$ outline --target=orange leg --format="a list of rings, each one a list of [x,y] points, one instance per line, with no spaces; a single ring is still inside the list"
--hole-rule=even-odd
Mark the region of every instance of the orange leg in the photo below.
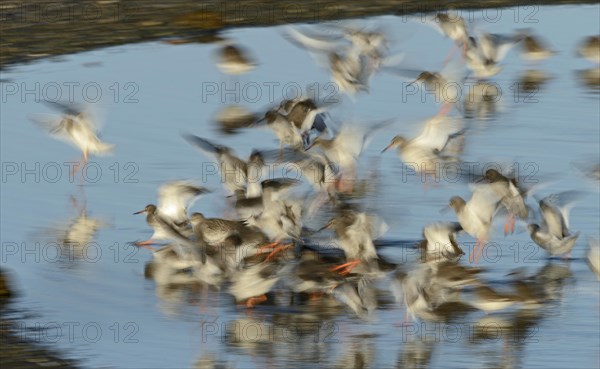
[[[470,254],[469,258],[469,262],[471,263],[476,262],[476,259],[478,259],[479,249],[482,243],[482,240],[478,238]]]
[[[475,256],[475,263],[478,263],[483,253],[485,247],[485,243],[483,239],[478,239],[479,247],[478,251]]]
[[[516,220],[514,214],[509,213],[506,220],[504,227],[504,236],[506,237],[507,234],[512,233],[510,234],[514,233],[515,223],[516,225]]]
[[[281,244],[278,242],[273,242],[265,245],[263,245],[257,248],[257,255],[265,251],[265,250],[272,249]]]
[[[247,300],[245,304],[247,308],[253,308],[256,304],[261,303],[267,300],[266,294],[265,296],[264,294],[256,297],[252,297]]]
[[[292,244],[288,244],[286,245],[282,245],[275,247],[271,253],[269,254],[265,260],[266,261],[268,261],[272,259],[275,255],[284,250],[291,248],[294,245]]]
[[[339,274],[343,276],[349,274],[355,267],[361,263],[361,261],[359,260],[353,260],[351,261],[338,266],[336,266],[330,269],[332,271],[338,271]]]
[[[452,109],[452,103],[446,102],[445,101],[437,115],[438,116],[443,117],[441,116],[446,116]]]
[[[154,249],[149,246],[154,244],[155,243],[151,240],[145,240],[147,241],[143,241],[135,242],[134,245],[140,247],[141,247],[154,251]]]

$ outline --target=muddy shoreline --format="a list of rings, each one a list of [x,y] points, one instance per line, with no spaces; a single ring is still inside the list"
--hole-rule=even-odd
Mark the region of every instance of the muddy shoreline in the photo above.
[[[174,43],[185,42],[210,42],[218,32],[234,27],[270,26],[288,23],[319,22],[388,14],[403,15],[439,11],[450,8],[471,10],[473,16],[480,17],[484,14],[480,9],[488,8],[519,7],[519,16],[525,17],[536,13],[541,5],[598,3],[593,1],[552,0],[520,2],[503,0],[481,1],[450,1],[442,0],[425,2],[414,0],[376,0],[367,2],[350,0],[342,2],[330,0],[288,2],[284,1],[260,1],[252,0],[241,2],[217,0],[201,1],[177,0],[166,2],[154,0],[122,0],[70,1],[61,0],[15,1],[9,0],[0,5],[0,68],[43,58],[74,53],[112,46],[164,39]],[[514,17],[514,10],[509,14]]]

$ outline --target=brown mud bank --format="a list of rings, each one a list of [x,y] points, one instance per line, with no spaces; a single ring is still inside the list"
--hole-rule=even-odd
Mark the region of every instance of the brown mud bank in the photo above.
[[[202,1],[176,0],[171,1],[145,0],[103,0],[89,1],[55,0],[35,0],[17,1],[7,0],[0,5],[0,68],[41,58],[74,53],[110,46],[164,39],[174,42],[210,42],[219,31],[234,27],[269,26],[290,23],[318,22],[348,19],[379,15],[404,15],[440,11],[451,8],[465,11],[469,8],[476,17],[498,17],[497,12],[485,13],[479,9],[510,7],[518,7],[520,18],[534,17],[541,5],[598,3],[594,1],[549,0],[520,2],[503,0],[477,1],[468,0],[460,1],[383,0],[365,1],[348,0],[344,1],[320,0],[315,1],[255,0],[233,1],[214,0]],[[516,13],[512,10],[510,16],[514,17]]]

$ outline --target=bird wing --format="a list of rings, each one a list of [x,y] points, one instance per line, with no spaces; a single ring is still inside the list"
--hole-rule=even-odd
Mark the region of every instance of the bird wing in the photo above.
[[[54,115],[42,114],[36,114],[34,115],[30,115],[29,119],[41,128],[46,131],[50,134],[58,138],[65,136],[64,139],[69,135],[64,128],[63,121],[64,119]]]
[[[370,230],[371,237],[374,241],[379,238],[389,230],[389,226],[381,217],[374,215],[368,215],[367,218]]]
[[[561,239],[569,235],[569,217],[570,211],[575,204],[575,202],[583,196],[583,192],[572,190],[550,195],[540,201],[540,210],[550,233]]]
[[[515,40],[515,38],[510,36],[502,35],[497,35],[499,38],[499,43],[497,47],[496,56],[495,61],[499,61],[503,60],[506,55],[510,50],[512,47],[516,45],[519,41],[520,40]]]
[[[451,242],[449,236],[450,232],[446,223],[434,223],[426,225],[423,229],[423,235],[427,241],[430,247],[439,246],[443,246]]]
[[[185,133],[182,134],[183,138],[191,144],[199,148],[206,153],[214,155],[218,155],[222,150],[225,146],[215,144],[210,141],[200,137],[192,134]]]
[[[436,116],[424,122],[421,133],[415,138],[412,141],[415,145],[426,149],[442,151],[450,139],[450,136],[459,132],[463,129],[464,123],[460,118],[445,117],[441,116]]]
[[[408,19],[413,21],[421,23],[419,24],[424,24],[432,28],[437,31],[440,35],[447,37],[446,33],[444,31],[440,25],[440,23],[437,17],[438,13],[434,14],[410,16]]]
[[[158,208],[161,214],[171,217],[176,222],[184,222],[187,218],[187,210],[200,195],[210,192],[206,189],[195,185],[190,181],[171,181],[173,182],[168,182],[159,187],[158,192]]]
[[[53,109],[58,110],[63,114],[67,114],[69,115],[76,116],[84,112],[86,108],[84,104],[73,103],[61,102],[50,101],[44,100],[44,104],[45,104]]]
[[[325,53],[336,50],[339,50],[340,44],[339,42],[333,41],[331,37],[327,37],[323,35],[309,34],[305,31],[301,31],[296,27],[287,27],[284,33],[284,37],[289,40],[292,44],[309,50],[315,52],[325,52]]]
[[[338,42],[334,42],[331,37],[327,37],[322,35],[310,35],[293,27],[289,27],[284,34],[284,37],[293,44],[303,49],[307,49],[310,55],[318,66],[328,69],[330,68],[329,58],[328,56],[332,51],[344,53],[349,46]]]
[[[390,126],[395,122],[395,119],[389,119],[378,122],[361,125],[364,127],[363,133],[362,144],[362,150],[366,149],[372,141],[375,135]]]
[[[484,223],[488,223],[493,217],[499,209],[500,200],[490,184],[472,184],[468,186],[472,191],[472,196],[468,203],[470,207]]]

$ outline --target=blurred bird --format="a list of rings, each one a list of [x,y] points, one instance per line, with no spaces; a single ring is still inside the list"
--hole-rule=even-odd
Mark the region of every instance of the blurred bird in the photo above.
[[[466,50],[466,46],[469,36],[469,31],[466,23],[463,17],[462,17],[456,12],[452,10],[446,13],[438,13],[424,17],[420,16],[415,18],[421,23],[424,23],[432,27],[439,32],[445,37],[449,38],[453,41],[453,45],[445,59],[444,63],[447,64],[448,62],[453,56],[457,48],[463,48],[463,54]]]
[[[320,148],[328,161],[337,165],[338,169],[340,189],[344,190],[352,191],[352,183],[356,177],[356,170],[359,157],[363,151],[369,145],[375,134],[391,124],[392,120],[389,120],[378,123],[360,127],[356,125],[346,124],[342,126],[332,139],[326,139],[318,136],[306,150],[313,148]]]
[[[598,239],[588,238],[588,251],[586,256],[587,258],[587,262],[591,269],[596,275],[600,280],[600,243]]]
[[[470,36],[466,44],[464,55],[467,66],[470,68],[476,78],[486,78],[491,77],[499,73],[503,69],[499,64],[508,52],[515,44],[521,40],[520,37],[486,33],[487,32],[480,32],[478,40],[474,37]]]
[[[178,226],[183,225],[188,219],[188,215],[187,210],[200,195],[211,193],[206,188],[194,185],[193,182],[180,180],[168,182],[160,186],[158,190],[158,210],[162,216],[168,218],[170,222]]]
[[[202,214],[197,212],[191,215],[190,221],[195,231],[198,230],[199,233],[208,244],[212,246],[219,246],[229,237],[240,232],[244,226],[243,222],[218,218],[207,218]]]
[[[579,55],[597,64],[600,64],[600,36],[587,36],[583,41],[578,48],[577,51]]]
[[[433,21],[435,22],[429,24],[438,25],[439,29],[445,36],[453,40],[457,44],[461,45],[467,40],[468,36],[468,29],[466,24],[464,18],[460,16],[453,12],[449,12],[448,14],[438,13],[433,16]]]
[[[89,112],[81,105],[54,102],[46,101],[45,103],[53,108],[60,110],[63,115],[58,121],[56,118],[43,118],[37,116],[30,118],[36,123],[50,133],[53,137],[67,141],[82,151],[82,158],[73,169],[73,173],[86,164],[90,154],[101,155],[105,155],[113,151],[114,145],[103,142],[98,136],[98,128],[97,123],[93,121]]]
[[[215,118],[215,119],[220,131],[227,134],[231,134],[236,133],[239,129],[251,126],[258,118],[255,114],[252,113],[242,106],[238,105],[230,105],[219,111]]]
[[[524,30],[517,33],[517,37],[521,37],[522,39],[521,43],[522,47],[521,56],[525,59],[529,60],[538,61],[546,59],[557,53],[546,46],[544,41],[535,36],[528,30]]]
[[[327,129],[324,119],[324,112],[326,112],[328,108],[327,106],[319,107],[317,105],[311,98],[300,98],[298,99],[282,101],[280,105],[280,111],[285,112],[287,120],[294,125],[301,132],[305,147],[310,141],[310,132],[316,132],[318,136]]]
[[[333,81],[341,92],[345,93],[351,97],[361,91],[368,91],[370,79],[383,66],[390,66],[398,63],[404,58],[402,54],[390,57],[387,56],[388,39],[382,31],[368,31],[354,27],[342,27],[330,27],[327,35],[311,33],[291,27],[287,29],[286,36],[292,43],[309,50],[319,64],[329,69]],[[332,36],[336,31],[338,35]]]
[[[203,138],[190,134],[184,134],[183,138],[191,144],[197,147],[206,153],[212,156],[217,160],[218,168],[221,178],[221,183],[229,190],[232,195],[237,190],[246,190],[247,178],[247,163],[241,159],[237,157],[232,149],[226,146],[216,144]]]
[[[449,205],[455,212],[462,228],[466,233],[478,239],[470,256],[470,262],[479,260],[489,236],[493,218],[497,211],[500,200],[490,185],[486,184],[482,185],[471,185],[472,194],[471,199],[467,202],[459,196],[455,196],[450,199]]]
[[[575,191],[566,191],[556,194],[550,195],[539,201],[539,207],[542,218],[542,222],[541,226],[534,223],[528,225],[527,229],[530,234],[533,241],[543,249],[552,255],[559,255],[566,254],[568,258],[580,233],[571,234],[569,228],[569,217],[570,209],[574,206],[574,201],[581,197],[581,192]]]
[[[463,147],[462,142],[466,131],[463,127],[464,123],[461,119],[440,116],[436,116],[424,122],[420,134],[416,137],[409,140],[404,137],[399,135],[395,136],[387,147],[382,150],[382,153],[393,147],[397,147],[399,156],[406,165],[416,166],[415,171],[427,174],[439,175],[438,171],[447,163],[459,162],[458,154],[462,153]]]
[[[245,263],[247,264],[232,276],[229,291],[238,302],[244,302],[247,308],[252,308],[257,304],[267,300],[266,294],[272,290],[277,283],[291,268],[290,264],[284,262],[283,258],[277,258],[272,262],[268,263],[264,262],[266,258],[262,255],[258,255],[254,261]]]
[[[519,35],[510,35],[494,34],[480,31],[478,40],[480,49],[485,59],[494,63],[500,62],[506,55],[510,49],[522,40]]]
[[[515,225],[515,216],[525,221],[529,214],[529,209],[525,203],[525,197],[528,191],[523,185],[520,180],[514,177],[509,178],[503,175],[496,169],[490,168],[480,180],[490,184],[497,197],[499,198],[502,205],[508,212],[508,217],[504,229],[504,234],[514,233]]]
[[[235,44],[229,40],[225,40],[222,47],[217,51],[217,67],[224,73],[233,75],[244,74],[254,69],[257,65],[255,61],[254,62],[245,48]]]
[[[283,151],[284,145],[289,145],[292,149],[299,150],[303,148],[305,142],[301,130],[288,120],[288,117],[275,110],[271,110],[266,113],[264,117],[256,122],[256,126],[260,126],[263,121],[267,128],[271,129],[278,139],[280,144],[280,161],[283,157]]]
[[[467,74],[462,62],[455,61],[447,64],[441,71],[425,71],[417,69],[407,69],[397,68],[391,71],[406,81],[411,81],[404,86],[415,88],[420,86],[422,93],[433,94],[436,103],[440,103],[443,105],[437,114],[444,116],[451,112],[453,106],[460,112],[461,110],[460,101],[462,97],[462,87]],[[407,90],[407,94],[414,94],[414,92]]]
[[[456,233],[462,230],[462,228],[459,223],[445,222],[434,222],[424,227],[423,234],[424,239],[421,244],[425,261],[442,261],[446,260],[455,261],[465,254],[458,244],[455,237]]]
[[[373,240],[378,238],[387,231],[388,227],[386,223],[378,217],[354,210],[349,207],[342,205],[338,215],[331,219],[321,230],[326,229],[332,229],[335,233],[338,246],[343,250],[348,262],[338,266],[333,269],[344,275],[348,274],[358,266],[362,266],[363,272],[367,273],[379,271],[378,257]]]
[[[154,204],[149,204],[142,210],[133,213],[134,215],[141,214],[146,214],[146,220],[148,224],[153,230],[153,235],[148,240],[134,243],[138,246],[147,246],[152,244],[156,241],[170,241],[179,237],[186,238],[185,236],[181,235],[176,225],[172,223],[170,219],[162,216]]]

